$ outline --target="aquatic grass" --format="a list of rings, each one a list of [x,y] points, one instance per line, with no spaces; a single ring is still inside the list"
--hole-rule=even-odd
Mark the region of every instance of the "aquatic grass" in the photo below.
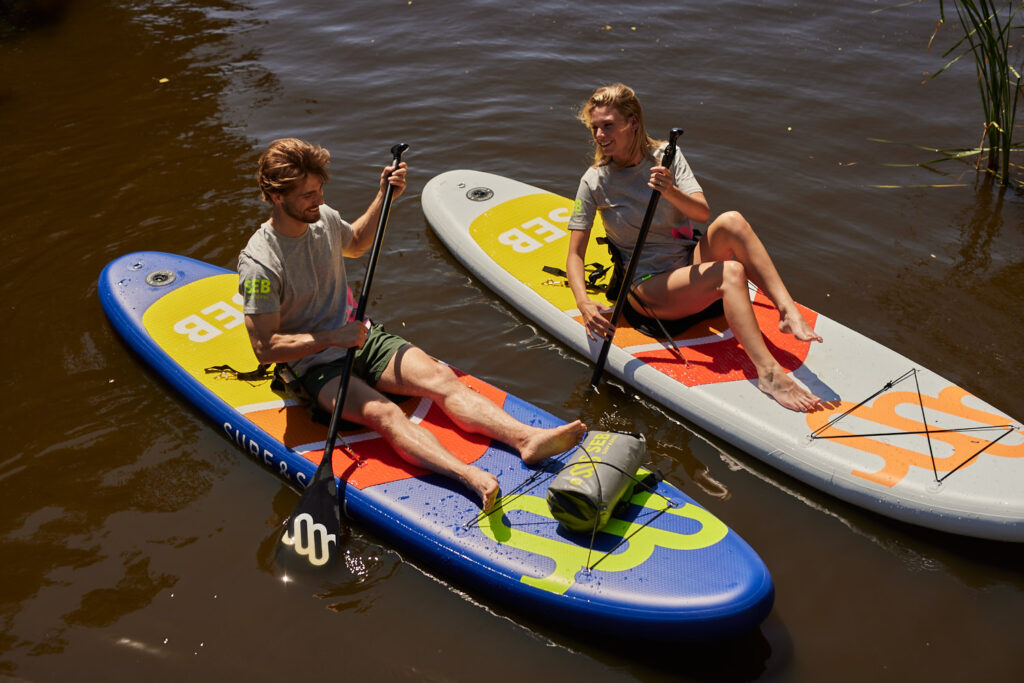
[[[981,170],[981,162],[987,156],[987,172],[994,174],[1002,186],[1012,182],[1024,187],[1024,176],[1021,164],[1011,163],[1011,152],[1024,151],[1024,143],[1012,141],[1018,104],[1024,94],[1021,73],[1024,69],[1024,58],[1018,68],[1010,61],[1011,33],[1022,29],[1021,25],[1013,25],[1024,5],[1024,1],[1018,0],[999,5],[991,0],[952,0],[964,35],[943,54],[943,58],[958,54],[924,82],[938,76],[968,54],[973,55],[985,117],[984,133],[977,149],[971,150],[934,150],[942,153],[944,158],[929,163],[950,159],[960,159],[977,154],[976,169]],[[940,18],[928,47],[946,20],[946,0],[940,0]]]
[[[885,163],[881,165],[891,168],[922,168],[937,174],[942,173],[933,167],[936,163],[952,160],[962,160],[979,155],[984,151],[977,148],[967,149],[941,149],[917,144],[899,143],[895,141],[880,138],[868,137],[869,141],[878,143],[899,145],[939,155],[936,159],[923,162]],[[878,189],[961,188],[969,186],[964,183],[936,183],[932,184],[902,185],[872,185],[871,187]]]

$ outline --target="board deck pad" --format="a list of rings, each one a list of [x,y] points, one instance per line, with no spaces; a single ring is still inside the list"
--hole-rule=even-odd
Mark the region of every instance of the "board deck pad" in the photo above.
[[[506,445],[460,431],[430,399],[412,398],[401,404],[409,419],[428,429],[457,457],[497,475],[502,491],[494,511],[485,515],[461,484],[416,468],[398,457],[379,434],[365,428],[340,433],[348,448],[336,450],[333,463],[346,514],[394,545],[427,563],[439,573],[496,600],[575,629],[663,640],[716,638],[755,629],[770,611],[775,594],[769,571],[755,551],[734,531],[675,487],[663,481],[652,492],[636,489],[627,503],[596,536],[567,533],[554,519],[546,503],[546,487],[572,455],[572,450],[531,469]],[[246,334],[236,273],[186,257],[158,252],[137,252],[111,261],[99,279],[99,296],[110,321],[131,348],[208,417],[224,435],[255,460],[298,489],[306,485],[321,460],[327,428],[313,421],[302,406],[271,388],[269,380],[243,380],[218,365],[246,372],[257,365]],[[461,381],[525,423],[550,428],[564,421],[484,381],[456,370]]]
[[[799,305],[809,324],[825,339],[824,343],[803,342],[778,330],[779,314],[769,299],[751,284],[751,303],[768,347],[783,368],[823,400],[822,409],[805,415],[781,407],[757,389],[755,369],[721,315],[698,323],[674,337],[675,346],[642,333],[622,319],[614,337],[605,370],[690,421],[803,482],[850,502],[899,520],[949,532],[997,540],[1024,542],[1024,435],[1019,422],[920,365],[817,312]],[[470,170],[451,170],[429,180],[421,196],[424,213],[434,232],[465,267],[511,305],[587,359],[596,360],[601,344],[588,338],[572,294],[564,279],[545,272],[544,267],[565,268],[572,201],[566,197],[499,175]],[[608,249],[596,241],[604,232],[599,215],[592,230],[586,258],[589,266],[610,267]],[[599,290],[591,298],[613,306]]]

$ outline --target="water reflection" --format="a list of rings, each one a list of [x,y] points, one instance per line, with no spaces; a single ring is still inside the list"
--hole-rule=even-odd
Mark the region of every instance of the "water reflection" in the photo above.
[[[234,47],[226,38],[230,28],[244,29],[239,15],[218,17],[215,11],[185,3],[34,3],[62,10],[63,20],[40,30],[1,36],[0,70],[5,76],[0,103],[5,130],[18,132],[5,138],[4,180],[23,189],[4,200],[9,222],[0,239],[8,267],[0,289],[5,300],[18,306],[17,334],[4,334],[0,346],[8,367],[1,382],[8,401],[2,432],[7,449],[0,464],[0,531],[6,560],[0,567],[4,658],[64,652],[70,631],[104,629],[152,606],[156,597],[176,583],[175,555],[196,548],[200,525],[172,515],[200,507],[225,471],[217,457],[194,446],[213,433],[129,353],[107,326],[95,297],[95,281],[104,263],[135,247],[226,254],[222,228],[244,208],[237,195],[215,190],[243,172],[239,160],[251,152],[247,137],[224,132],[219,95],[227,86]],[[182,208],[203,205],[199,219],[182,220]],[[6,663],[0,670],[12,674],[18,670]]]
[[[313,568],[306,562],[281,565],[276,562],[275,553],[285,522],[297,503],[296,493],[283,486],[273,500],[273,517],[267,520],[268,532],[261,541],[257,554],[257,560],[261,570],[275,577],[289,592],[305,594],[327,602],[327,609],[337,612],[364,612],[373,606],[377,593],[377,587],[391,577],[403,562],[399,554],[375,541],[350,520],[342,519],[342,537],[339,541],[340,559],[333,567]]]
[[[959,257],[954,266],[954,272],[961,277],[984,273],[992,266],[992,251],[1004,227],[1003,209],[1007,188],[998,186],[989,178],[981,178],[975,184],[977,195],[977,201],[973,207],[964,208],[960,222],[964,226],[960,241]]]

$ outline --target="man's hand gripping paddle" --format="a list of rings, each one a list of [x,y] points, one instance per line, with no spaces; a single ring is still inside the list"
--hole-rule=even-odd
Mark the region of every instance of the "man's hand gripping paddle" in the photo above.
[[[277,564],[290,568],[318,568],[331,566],[340,554],[341,522],[339,497],[333,466],[333,453],[337,437],[337,428],[347,392],[356,350],[352,347],[347,355],[328,429],[328,435],[321,462],[288,521],[275,551]],[[393,186],[389,183],[386,188],[384,200],[369,259],[367,270],[354,320],[363,321],[371,284],[393,196]],[[400,165],[402,153],[409,148],[404,142],[391,147],[395,170]]]
[[[610,322],[612,326],[616,327],[624,306],[628,306],[628,296],[639,258],[642,249],[661,195],[660,190],[653,190],[631,257],[622,281],[622,285],[614,306]],[[596,388],[600,381],[612,341],[612,335],[604,339],[590,383],[592,388]],[[682,128],[673,128],[670,132],[669,140],[660,165],[670,169],[676,152],[676,141],[683,132]]]

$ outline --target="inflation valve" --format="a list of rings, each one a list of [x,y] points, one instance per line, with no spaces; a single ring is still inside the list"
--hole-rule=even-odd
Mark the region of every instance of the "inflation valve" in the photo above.
[[[473,201],[486,201],[493,197],[494,192],[490,189],[485,187],[477,187],[469,190],[466,194],[467,198]]]
[[[172,271],[168,270],[158,270],[148,273],[145,279],[147,284],[157,287],[167,286],[174,282],[176,278],[176,274]]]

